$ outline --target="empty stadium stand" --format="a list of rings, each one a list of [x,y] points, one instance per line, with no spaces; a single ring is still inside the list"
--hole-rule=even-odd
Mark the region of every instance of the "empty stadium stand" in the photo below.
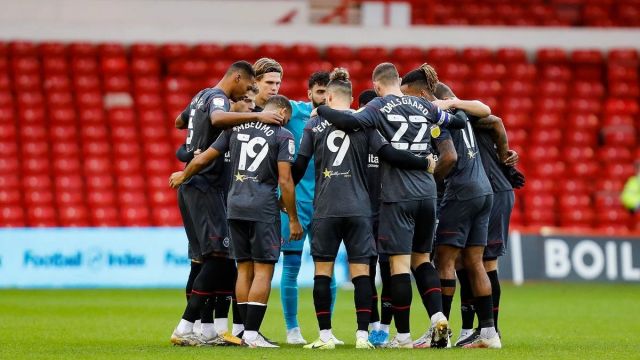
[[[351,71],[356,93],[369,87],[372,68],[384,59],[396,63],[403,74],[427,60],[460,97],[481,99],[491,106],[494,113],[505,119],[511,146],[521,154],[521,165],[527,177],[527,186],[518,193],[512,223],[516,226],[558,226],[570,229],[592,229],[621,233],[640,229],[640,217],[630,214],[619,204],[619,193],[626,179],[634,173],[634,160],[640,159],[639,56],[637,49],[616,49],[607,53],[588,49],[570,51],[546,47],[532,54],[518,48],[502,48],[495,51],[484,48],[400,48],[328,46],[264,44],[257,46],[242,44],[146,44],[36,43],[15,41],[0,45],[0,226],[176,226],[181,224],[174,191],[168,187],[168,175],[184,166],[175,160],[174,151],[184,141],[185,133],[175,129],[173,121],[199,89],[213,85],[233,60],[269,56],[278,59],[284,67],[284,80],[280,92],[294,99],[306,99],[306,77],[315,70],[344,66]],[[611,4],[607,0],[588,3]],[[554,3],[583,3],[565,0]],[[544,2],[530,1],[530,7]]]

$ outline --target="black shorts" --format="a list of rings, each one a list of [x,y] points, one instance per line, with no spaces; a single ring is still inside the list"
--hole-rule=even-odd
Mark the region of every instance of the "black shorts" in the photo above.
[[[238,261],[252,261],[262,263],[271,263],[275,264],[279,258],[282,241],[280,234],[280,221],[279,218],[274,222],[263,222],[244,220],[228,219],[231,239],[231,257]]]
[[[229,244],[228,227],[226,217],[226,208],[224,200],[224,190],[219,188],[209,187],[206,191],[202,191],[195,186],[187,184],[182,184],[178,191],[178,202],[183,222],[189,243],[189,259],[198,260],[205,256],[213,254],[228,256],[229,250]]]
[[[380,249],[378,247],[378,242],[377,242],[379,231],[379,216],[373,216],[372,218],[372,222],[373,236],[375,241],[376,239],[376,247],[378,254],[372,257],[376,259],[373,261],[384,262],[389,262],[389,260],[388,255],[379,253]]]
[[[340,245],[341,241],[344,241],[349,263],[369,264],[371,257],[377,254],[375,241],[372,234],[372,226],[370,217],[338,217],[330,218],[314,219],[311,226],[312,231],[311,250],[311,254],[315,261],[335,261]]]
[[[436,232],[436,245],[447,245],[462,248],[469,246],[486,246],[489,220],[493,199],[493,195],[487,195],[467,200],[447,200],[443,201],[440,211],[438,228]]]
[[[506,254],[507,246],[509,235],[509,228],[510,218],[515,200],[514,191],[502,191],[494,193],[493,204],[489,220],[487,243],[483,257],[488,260],[495,259]]]
[[[416,200],[397,202],[382,202],[380,212],[380,222],[378,240],[378,249],[381,254],[392,255],[409,255],[413,252],[420,253],[431,253],[436,219],[436,199],[423,199],[421,200]]]

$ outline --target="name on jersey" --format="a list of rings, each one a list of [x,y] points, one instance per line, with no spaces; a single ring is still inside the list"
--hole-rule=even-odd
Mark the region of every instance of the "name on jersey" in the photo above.
[[[233,127],[233,131],[237,132],[248,129],[253,128],[254,128],[261,131],[267,136],[271,136],[274,134],[274,130],[270,125],[258,122],[249,122],[251,123],[247,123]]]
[[[424,114],[422,115],[429,116],[429,109],[419,102],[411,98],[407,97],[401,97],[403,98],[398,98],[386,103],[380,110],[382,112],[388,114],[396,107],[402,105],[408,105],[413,107]]]
[[[314,133],[318,133],[323,131],[332,124],[327,120],[323,120],[321,123],[313,127],[312,130]]]

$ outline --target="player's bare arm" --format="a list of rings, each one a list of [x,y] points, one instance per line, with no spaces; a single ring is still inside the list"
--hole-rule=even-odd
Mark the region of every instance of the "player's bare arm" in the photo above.
[[[454,167],[457,161],[457,155],[452,139],[446,139],[448,140],[439,141],[437,145],[438,150],[439,154],[437,164],[434,171],[434,176],[437,182],[442,182],[451,171]]]
[[[199,172],[214,161],[217,158],[222,154],[219,151],[213,148],[209,148],[204,152],[193,159],[186,168],[182,171],[175,172],[171,175],[170,180],[170,186],[175,189],[179,187],[183,183]]]
[[[278,162],[278,181],[282,196],[282,202],[289,218],[290,234],[290,240],[299,240],[302,238],[303,230],[301,225],[298,220],[297,211],[295,203],[295,187],[291,172],[291,164],[288,162]]]
[[[486,117],[491,115],[491,110],[489,106],[477,100],[463,100],[456,98],[449,98],[451,99],[436,100],[432,102],[442,110],[455,109],[459,109],[464,111],[469,114],[479,117]]]
[[[499,157],[503,164],[509,166],[513,166],[519,161],[519,157],[516,151],[509,150],[508,137],[502,119],[494,115],[489,115],[491,116],[484,117],[473,123],[474,127],[491,131],[491,135],[496,145]]]
[[[211,121],[212,125],[223,128],[228,128],[250,122],[257,121],[268,124],[282,125],[284,118],[282,115],[273,111],[265,111],[257,113],[239,113],[219,111],[216,111],[211,114]]]

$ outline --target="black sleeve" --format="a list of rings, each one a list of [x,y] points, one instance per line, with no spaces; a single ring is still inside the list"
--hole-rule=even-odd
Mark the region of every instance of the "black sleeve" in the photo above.
[[[396,167],[411,170],[427,170],[429,164],[426,157],[418,157],[407,151],[398,150],[394,148],[390,144],[386,144],[378,150],[377,155],[386,162]]]
[[[188,163],[189,162],[194,158],[194,153],[192,152],[187,151],[186,146],[186,144],[182,144],[178,149],[176,152],[176,157],[182,162]]]
[[[466,113],[462,110],[456,110],[455,114],[449,116],[450,121],[448,125],[446,127],[450,129],[461,129],[465,128],[467,120],[468,120]]]
[[[306,171],[308,165],[310,161],[310,157],[298,153],[296,158],[292,165],[291,171],[294,184],[298,184],[304,175]]]
[[[342,130],[353,130],[361,128],[359,121],[355,117],[350,114],[345,112],[332,109],[325,105],[318,106],[317,112],[321,117],[326,119],[337,127]]]

